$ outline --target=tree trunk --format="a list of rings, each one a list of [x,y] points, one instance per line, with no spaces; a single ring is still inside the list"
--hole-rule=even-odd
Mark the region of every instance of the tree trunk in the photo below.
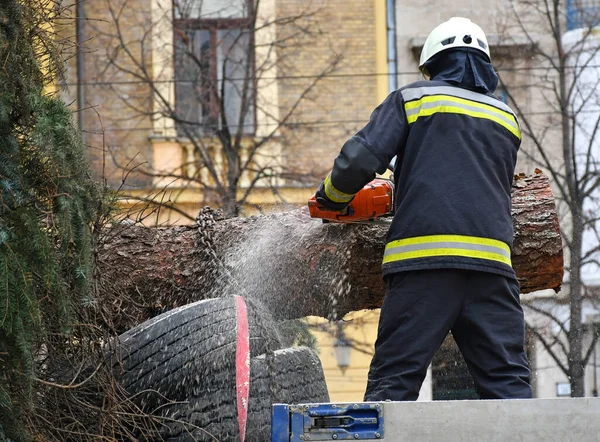
[[[573,218],[573,222],[571,240],[570,267],[571,271],[569,276],[570,316],[568,338],[568,350],[569,348],[568,361],[569,371],[568,375],[570,379],[572,397],[583,397],[585,394],[585,368],[583,352],[583,337],[584,331],[582,322],[583,284],[581,277],[581,269],[583,233],[584,228],[582,224],[583,217],[581,216],[582,208],[578,205]]]
[[[99,254],[99,282],[104,307],[112,310],[109,315],[115,318],[117,329],[124,329],[161,311],[196,300],[232,294],[240,294],[255,302],[264,304],[278,319],[315,315],[325,317],[341,317],[350,311],[380,307],[384,293],[384,287],[381,275],[381,262],[387,226],[374,224],[364,225],[323,224],[320,220],[311,219],[305,209],[245,218],[220,219],[215,211],[203,208],[198,219],[198,225],[158,228],[124,225],[109,230]],[[555,205],[547,178],[541,174],[516,179],[513,189],[513,217],[515,228],[513,263],[524,293],[542,289],[558,289],[562,281],[563,269],[562,245]]]

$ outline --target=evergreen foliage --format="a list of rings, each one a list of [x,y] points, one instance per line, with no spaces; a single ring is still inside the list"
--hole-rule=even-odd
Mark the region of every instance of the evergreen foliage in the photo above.
[[[1,0],[0,5],[0,58],[2,65],[0,72],[0,440],[27,440],[25,421],[39,395],[35,395],[36,359],[44,347],[48,336],[60,336],[67,341],[75,316],[74,309],[91,300],[92,261],[91,225],[99,202],[99,194],[88,172],[79,135],[73,124],[71,113],[59,98],[45,95],[44,87],[61,69],[61,62],[54,44],[53,34],[44,27],[49,0]]]

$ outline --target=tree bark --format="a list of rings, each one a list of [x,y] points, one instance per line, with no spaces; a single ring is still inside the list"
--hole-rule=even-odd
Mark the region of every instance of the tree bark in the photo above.
[[[122,225],[108,230],[99,250],[97,279],[103,307],[110,310],[118,330],[125,329],[162,311],[196,300],[239,293],[251,301],[262,304],[279,320],[313,315],[338,319],[349,311],[376,308],[381,305],[385,290],[381,276],[381,262],[387,226],[378,224],[364,225],[323,224],[320,220],[311,219],[305,209],[244,218],[219,219],[218,212],[204,209],[199,216],[198,225],[161,228],[150,228],[137,225]],[[515,235],[512,260],[523,293],[544,289],[558,290],[562,281],[563,261],[561,238],[555,204],[548,180],[543,174],[517,177],[513,186],[513,216]]]

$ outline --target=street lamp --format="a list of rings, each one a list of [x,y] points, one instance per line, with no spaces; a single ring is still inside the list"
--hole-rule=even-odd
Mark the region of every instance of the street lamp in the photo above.
[[[338,367],[342,373],[342,375],[345,375],[346,370],[350,364],[350,360],[351,344],[350,340],[345,336],[342,326],[341,322],[338,322],[337,327],[336,340],[334,344],[336,359]]]

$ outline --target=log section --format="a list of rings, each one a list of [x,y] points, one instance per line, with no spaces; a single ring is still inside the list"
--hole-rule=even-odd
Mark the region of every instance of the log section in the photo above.
[[[381,262],[387,226],[324,224],[309,217],[305,208],[291,211],[244,218],[219,219],[211,210],[202,211],[198,226],[183,226],[164,228],[151,228],[140,226],[120,226],[107,231],[100,248],[98,263],[98,279],[103,307],[112,310],[118,330],[123,330],[164,310],[200,299],[237,293],[263,304],[279,319],[315,315],[325,317],[342,317],[346,312],[380,307],[384,293],[384,287],[381,275]],[[517,177],[513,186],[513,217],[515,233],[512,261],[524,293],[544,289],[559,289],[563,274],[563,259],[561,238],[555,203],[547,177],[540,173]]]

